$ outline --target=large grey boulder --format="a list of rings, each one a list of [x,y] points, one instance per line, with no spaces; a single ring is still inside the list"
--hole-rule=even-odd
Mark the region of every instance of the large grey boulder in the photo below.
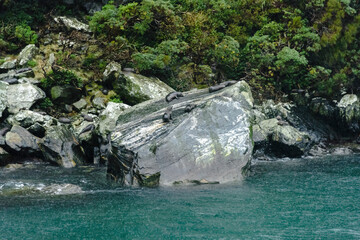
[[[81,90],[75,87],[71,86],[55,86],[50,89],[51,94],[51,99],[56,102],[61,103],[71,104],[77,101],[81,98]]]
[[[128,109],[121,113],[118,119],[116,128],[111,135],[111,143],[112,147],[108,165],[108,175],[120,183],[127,185],[134,185],[138,184],[146,186],[167,185],[181,182],[194,181],[210,183],[221,183],[244,179],[242,174],[249,166],[253,147],[250,135],[250,129],[249,114],[251,107],[246,98],[252,94],[244,89],[249,89],[246,83],[242,81],[232,86],[211,94],[206,90],[202,90],[185,93],[185,97],[171,102],[173,108],[172,121],[168,123],[162,122],[162,116],[169,105],[164,100],[156,101],[148,101]],[[188,103],[197,105],[190,113],[184,111]]]
[[[33,104],[37,101],[46,97],[46,95],[43,90],[42,90],[38,87],[32,84],[28,83],[25,83],[21,84],[9,85],[7,88],[7,99],[8,109],[10,113],[16,113],[21,109],[30,109]]]
[[[163,98],[169,93],[174,91],[173,89],[158,79],[159,78],[148,77],[130,72],[122,72],[119,76],[117,80],[112,83],[115,91],[121,98],[126,100],[128,104],[133,105],[146,101],[146,100]]]
[[[72,130],[68,127],[63,125],[53,126],[47,129],[46,135],[43,140],[40,144],[40,148],[42,152],[45,159],[46,160],[52,163],[54,163],[65,168],[70,168],[83,165],[86,161],[84,153],[81,147],[77,141],[75,136]]]
[[[119,103],[109,102],[106,107],[106,108],[99,116],[99,131],[102,136],[106,136],[115,129],[116,125],[116,122],[121,113],[125,110],[131,106],[128,105],[123,103]]]
[[[34,58],[38,51],[38,48],[34,45],[36,44],[29,44],[22,50],[18,56],[18,57],[17,61],[20,66],[24,66],[25,65],[31,60]]]
[[[86,24],[81,22],[75,18],[63,16],[58,16],[60,17],[54,17],[55,22],[61,24],[65,25],[68,29],[69,29],[86,32],[91,32],[89,25]]]
[[[39,146],[38,146],[40,139],[33,135],[28,131],[26,129],[19,126],[13,126],[10,131],[6,134],[5,138],[7,146],[17,153],[24,154],[35,154],[39,153]]]

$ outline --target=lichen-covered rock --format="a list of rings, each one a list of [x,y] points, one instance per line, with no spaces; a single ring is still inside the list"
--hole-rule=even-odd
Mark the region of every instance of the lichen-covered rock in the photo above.
[[[313,98],[310,103],[309,107],[313,113],[324,118],[325,119],[330,120],[334,120],[336,117],[336,107],[331,104],[327,99],[318,97],[317,98]]]
[[[74,103],[73,104],[74,108],[78,111],[80,111],[86,107],[87,105],[87,104],[86,100],[82,98],[83,99],[81,99],[78,101]]]
[[[253,140],[256,145],[264,144],[268,144],[266,151],[272,155],[278,157],[301,157],[305,152],[309,150],[313,142],[310,138],[306,132],[302,132],[295,128],[289,125],[279,125],[279,120],[275,118],[262,121],[258,124],[253,126]]]
[[[29,44],[21,51],[18,57],[17,61],[20,66],[24,66],[25,65],[31,60],[34,58],[38,51],[38,48],[34,45],[36,44]]]
[[[11,116],[7,118],[7,122],[12,125],[18,125],[26,129],[33,134],[38,137],[43,137],[46,131],[46,129],[55,123],[54,119],[50,116],[48,115],[44,115],[40,113],[29,110],[22,110],[16,114]]]
[[[71,104],[77,101],[81,98],[81,90],[72,86],[53,86],[50,91],[52,100],[58,102],[58,103],[62,103]]]
[[[75,18],[68,17],[64,16],[54,17],[55,22],[64,24],[68,29],[71,29],[79,31],[87,32],[91,32],[89,25],[86,24],[81,22]]]
[[[52,126],[47,129],[46,135],[43,140],[40,144],[40,148],[42,152],[45,159],[46,160],[52,163],[54,163],[65,168],[70,168],[83,165],[86,161],[84,153],[76,139],[76,137],[71,129],[63,125],[57,126]]]
[[[6,134],[5,138],[7,146],[17,153],[22,154],[35,154],[39,153],[39,146],[38,146],[40,139],[33,135],[28,131],[26,129],[19,126],[13,126],[10,131]]]
[[[117,80],[121,72],[121,65],[119,63],[115,62],[110,62],[106,67],[105,71],[103,73],[103,81],[106,82],[110,83]]]
[[[162,122],[162,116],[168,105],[165,101],[148,101],[125,110],[118,118],[117,127],[111,136],[112,153],[109,157],[108,168],[109,176],[121,183],[127,185],[134,185],[138,184],[147,186],[166,185],[181,181],[192,181],[225,182],[243,179],[242,172],[247,170],[250,163],[252,151],[252,144],[250,136],[250,129],[249,114],[252,103],[247,102],[251,95],[245,82],[241,82],[214,93],[210,93],[206,90],[201,90],[188,93],[184,97],[173,103],[172,121],[168,123]],[[184,110],[188,104],[195,104],[196,108],[189,113]]]
[[[46,95],[43,90],[42,90],[38,87],[32,84],[28,83],[23,83],[25,84],[21,84],[9,85],[7,88],[7,99],[8,109],[10,113],[16,113],[21,109],[30,109],[33,104],[37,101],[46,97]]]
[[[4,72],[5,71],[9,71],[7,70],[14,69],[16,67],[17,59],[12,59],[14,60],[9,60],[5,61],[2,65],[1,63],[0,70],[0,71]]]
[[[360,130],[360,125],[359,127],[360,121],[360,102],[358,97],[354,94],[347,94],[346,96],[345,94],[337,105],[339,109],[339,117],[343,124],[349,129],[354,132],[356,132]]]
[[[119,77],[118,80],[113,82],[113,86],[115,91],[122,99],[127,100],[124,102],[133,105],[146,101],[146,100],[163,98],[169,93],[173,91],[173,89],[158,79],[151,77],[147,77],[137,74],[130,72],[122,72]]]
[[[93,105],[96,109],[101,110],[106,108],[105,99],[101,97],[95,97],[92,102]]]
[[[107,105],[105,110],[100,114],[99,119],[99,130],[100,134],[104,137],[108,134],[115,129],[116,123],[117,120],[120,114],[126,109],[130,107],[129,105],[123,103],[119,103],[109,102]]]

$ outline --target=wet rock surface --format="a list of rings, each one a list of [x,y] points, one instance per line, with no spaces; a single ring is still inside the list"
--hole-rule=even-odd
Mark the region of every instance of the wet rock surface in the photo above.
[[[145,102],[129,109],[120,114],[117,121],[117,127],[111,135],[111,153],[109,157],[108,170],[109,176],[122,184],[129,185],[142,185],[146,186],[169,185],[179,181],[195,180],[199,181],[203,179],[210,182],[225,182],[243,179],[242,171],[246,171],[247,167],[250,162],[252,151],[252,146],[249,127],[249,112],[251,107],[244,95],[251,95],[251,93],[242,90],[247,89],[245,81],[215,93],[209,94],[207,89],[184,94],[183,98],[171,102],[173,109],[172,115],[173,121],[164,124],[161,117],[168,106],[165,100]],[[184,112],[186,106],[191,103],[198,106],[189,113]]]

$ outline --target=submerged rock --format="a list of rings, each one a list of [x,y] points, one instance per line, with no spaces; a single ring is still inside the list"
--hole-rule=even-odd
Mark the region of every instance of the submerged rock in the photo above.
[[[204,179],[209,182],[217,182],[221,183],[243,179],[242,173],[248,169],[253,148],[250,133],[249,113],[252,105],[247,102],[252,93],[247,91],[248,87],[245,82],[241,82],[216,93],[210,94],[205,90],[195,91],[187,94],[173,105],[173,121],[169,123],[162,123],[162,115],[168,106],[164,100],[145,102],[124,111],[118,118],[117,127],[111,136],[112,151],[109,157],[108,170],[108,175],[121,184],[134,185],[156,186],[157,184],[166,185],[181,181],[200,181]],[[188,114],[184,111],[188,104],[195,104],[199,106]]]
[[[80,188],[82,187],[72,184],[53,184],[43,188],[42,191],[43,192],[47,194],[56,195],[62,195],[77,194],[84,193],[84,191]]]

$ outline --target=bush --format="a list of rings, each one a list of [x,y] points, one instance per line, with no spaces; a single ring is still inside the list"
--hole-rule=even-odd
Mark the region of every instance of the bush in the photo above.
[[[75,75],[75,74],[70,71],[66,70],[60,70],[58,71],[54,71],[49,74],[44,78],[41,80],[41,84],[40,86],[47,91],[51,89],[54,86],[59,85],[57,86],[71,85],[75,87],[80,88],[83,86],[82,80]]]

